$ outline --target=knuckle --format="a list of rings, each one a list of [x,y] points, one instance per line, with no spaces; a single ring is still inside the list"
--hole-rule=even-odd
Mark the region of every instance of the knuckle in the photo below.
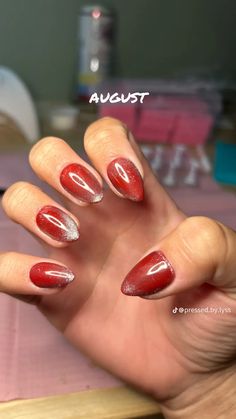
[[[202,217],[198,216],[200,217],[191,217],[185,221],[190,224],[187,225],[189,226],[194,230],[198,231],[202,239],[211,242],[211,241],[216,239],[223,235],[220,227],[218,223],[215,221],[207,217]]]
[[[184,220],[179,229],[179,234],[184,245],[185,251],[189,256],[193,254],[197,255],[202,258],[210,257],[215,251],[219,243],[222,243],[222,239],[225,239],[223,230],[217,222],[209,218],[205,217],[190,217]]]
[[[125,134],[127,130],[124,124],[118,120],[110,117],[106,117],[94,122],[88,127],[85,133],[84,140],[84,145],[85,149],[88,154],[91,152],[102,150],[108,147],[113,143],[116,138],[116,134]]]
[[[48,158],[58,145],[61,142],[65,143],[64,142],[64,141],[58,138],[54,137],[45,137],[36,143],[31,150],[29,156],[29,161],[32,167],[38,168],[42,166]]]
[[[96,150],[97,154],[98,153],[104,149],[105,149],[111,145],[113,136],[114,134],[113,130],[110,128],[106,128],[104,129],[100,129],[96,131],[92,134],[86,137],[85,144],[85,148],[87,153],[92,153]]]
[[[2,253],[0,256],[0,266],[2,267],[4,264],[4,267],[10,267],[12,264],[14,260],[16,255],[15,252],[11,251],[7,251],[9,252]]]
[[[107,116],[100,118],[100,124],[102,129],[103,125],[105,127],[110,127],[114,128],[123,129],[127,128],[125,124],[121,121],[119,119]]]
[[[2,253],[0,256],[0,268],[1,276],[0,274],[1,282],[1,291],[4,291],[6,288],[7,290],[7,279],[11,277],[14,273],[14,269],[15,263],[16,253],[12,251],[8,251],[10,252]]]
[[[11,185],[6,191],[2,199],[2,205],[5,211],[10,218],[13,218],[17,210],[25,201],[28,196],[29,192],[29,184],[26,182],[20,181]]]
[[[101,129],[113,127],[120,127],[124,126],[123,122],[115,118],[107,116],[105,116],[93,122],[88,126],[86,130],[86,134],[90,135],[97,131]]]

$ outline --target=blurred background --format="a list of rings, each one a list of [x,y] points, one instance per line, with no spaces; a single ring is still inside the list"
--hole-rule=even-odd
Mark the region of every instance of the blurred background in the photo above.
[[[172,77],[191,74],[215,77],[219,79],[236,80],[236,33],[235,29],[236,3],[231,0],[109,0],[96,2],[115,11],[118,20],[116,34],[117,44],[114,74],[120,77]],[[78,27],[78,15],[82,7],[92,2],[77,0],[0,0],[0,64],[11,68],[23,78],[37,101],[52,100],[71,100],[75,92],[78,43],[77,39]]]
[[[81,152],[83,133],[89,123],[100,116],[111,115],[123,120],[134,133],[143,146],[143,150],[164,183],[170,187],[180,183],[173,172],[178,168],[190,175],[190,183],[197,184],[197,173],[212,172],[213,153],[217,155],[214,175],[217,180],[232,185],[236,182],[236,174],[222,173],[229,170],[222,160],[222,153],[230,158],[234,167],[235,149],[231,143],[235,143],[236,92],[236,32],[234,28],[236,13],[236,3],[232,0],[117,0],[101,1],[97,4],[79,0],[0,0],[0,150],[15,150],[35,141],[43,135],[56,135],[65,139],[77,150]],[[119,104],[111,106],[89,104],[89,96],[96,91],[104,93],[117,91],[121,93],[149,91],[150,95],[144,106]],[[211,146],[206,157],[205,145],[210,140]],[[169,161],[174,159],[174,164],[170,168]]]
[[[25,153],[41,136],[52,135],[65,139],[76,151],[83,153],[83,134],[88,124],[102,116],[113,116],[123,121],[133,133],[161,182],[169,188],[202,187],[210,177],[233,191],[236,183],[236,33],[235,29],[236,5],[233,0],[102,0],[96,4],[80,0],[0,0],[0,142],[1,172],[5,172],[6,152],[12,153],[8,158],[12,161],[14,154],[19,164],[19,172],[15,172],[15,178],[20,178],[23,165],[18,158],[20,152]],[[148,92],[149,96],[144,99],[143,103],[119,102],[113,104],[101,100],[115,92],[126,99],[131,92]],[[12,179],[0,172],[0,187],[4,190]],[[89,99],[95,91],[99,96],[98,103],[90,103]]]

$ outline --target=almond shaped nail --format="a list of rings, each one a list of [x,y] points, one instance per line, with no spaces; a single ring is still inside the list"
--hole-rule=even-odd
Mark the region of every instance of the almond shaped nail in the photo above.
[[[107,174],[110,181],[117,191],[123,195],[124,197],[134,201],[142,201],[144,196],[143,180],[138,170],[131,160],[124,158],[120,157],[115,159],[108,165],[107,170]]]
[[[95,203],[100,201],[103,197],[102,187],[96,178],[86,167],[79,164],[74,163],[70,164],[63,169],[60,176],[60,182],[63,188],[69,193],[79,200],[83,202],[90,203]]]
[[[72,282],[75,276],[74,276],[73,272],[66,267],[55,263],[47,262],[41,262],[32,266],[29,275],[31,281],[37,286],[41,288],[58,288],[66,286],[68,283]]]
[[[78,227],[76,223],[67,213],[60,209],[54,206],[43,206],[36,216],[36,223],[40,230],[56,241],[67,242],[76,241],[79,237],[79,232]]]
[[[174,271],[172,267],[164,255],[161,251],[154,251],[145,257],[137,263],[134,267],[128,274],[124,280],[121,287],[121,291],[126,295],[133,296],[145,296],[154,294],[168,286],[174,279],[175,275]]]

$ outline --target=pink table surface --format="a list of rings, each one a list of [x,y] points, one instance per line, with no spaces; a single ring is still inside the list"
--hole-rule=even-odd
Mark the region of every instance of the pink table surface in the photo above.
[[[116,378],[96,366],[65,340],[63,336],[49,324],[43,316],[35,307],[24,303],[1,293],[0,298],[0,337],[1,341],[0,350],[0,400],[5,401],[13,399],[39,397],[62,394],[90,389],[112,387],[122,384]],[[209,177],[202,178],[201,188],[180,188],[169,191],[180,206],[190,215],[203,215],[210,216],[236,229],[236,195],[225,192]],[[7,219],[0,207],[0,251],[11,250],[39,255],[43,255],[41,247],[27,232]],[[25,180],[33,182],[42,187],[42,183],[32,173],[27,163],[26,155],[0,155],[0,186],[6,186],[17,180]]]

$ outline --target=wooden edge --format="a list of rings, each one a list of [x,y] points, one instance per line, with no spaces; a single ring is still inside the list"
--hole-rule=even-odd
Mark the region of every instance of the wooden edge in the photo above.
[[[108,418],[117,419],[122,419],[142,417],[153,414],[160,413],[160,410],[156,401],[147,395],[138,392],[128,387],[123,386],[115,388],[92,390],[51,397],[31,399],[29,400],[16,400],[8,402],[4,402],[0,404],[0,415],[1,419],[43,419],[47,418],[66,419],[104,419]]]

